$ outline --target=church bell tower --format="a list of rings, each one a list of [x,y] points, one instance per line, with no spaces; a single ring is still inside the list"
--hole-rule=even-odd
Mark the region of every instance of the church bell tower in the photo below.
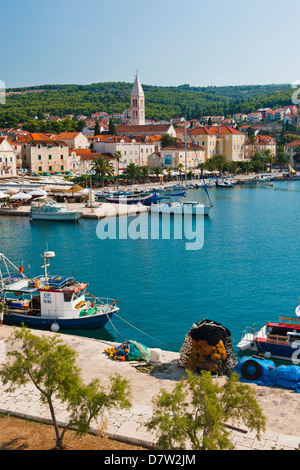
[[[145,125],[145,105],[144,94],[139,78],[137,71],[134,84],[131,93],[131,125]]]

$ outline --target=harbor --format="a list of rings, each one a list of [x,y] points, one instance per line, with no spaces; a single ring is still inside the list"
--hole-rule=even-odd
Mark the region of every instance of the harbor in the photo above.
[[[200,251],[189,252],[184,249],[183,240],[146,239],[132,240],[99,240],[97,233],[98,216],[92,213],[93,207],[85,207],[86,202],[70,203],[72,208],[77,208],[88,215],[75,223],[38,221],[29,221],[30,205],[6,210],[0,217],[2,238],[0,251],[22,268],[29,279],[41,275],[40,255],[48,249],[56,252],[47,273],[68,276],[72,272],[77,279],[90,285],[87,291],[118,300],[119,311],[101,329],[61,331],[57,333],[78,353],[80,367],[85,381],[97,376],[105,385],[110,374],[118,372],[129,377],[133,392],[132,410],[121,414],[116,411],[107,416],[107,436],[148,448],[153,448],[153,437],[146,431],[145,424],[153,412],[152,399],[162,386],[170,389],[186,373],[177,364],[180,349],[191,326],[206,317],[221,323],[230,330],[234,351],[239,361],[242,357],[237,347],[247,325],[260,327],[268,322],[277,321],[278,316],[294,317],[300,295],[297,282],[297,270],[300,259],[296,248],[299,217],[294,208],[299,198],[300,182],[296,181],[274,181],[272,186],[243,184],[224,189],[216,187],[210,188],[209,193],[213,203],[211,214],[204,218],[204,246]],[[267,419],[266,431],[259,442],[254,434],[245,428],[231,429],[232,440],[238,450],[298,449],[300,442],[300,428],[297,418],[300,394],[282,388],[253,385],[258,401]],[[136,363],[114,361],[105,355],[105,348],[121,344],[124,338],[141,342],[151,350],[160,350],[160,358],[150,373],[139,371]],[[37,392],[28,385],[14,395],[2,391],[1,412],[31,419],[49,420],[48,412],[40,408]],[[8,347],[12,327],[5,324],[0,329],[0,338]],[[204,189],[189,188],[190,198],[201,200]],[[102,205],[116,206],[120,211],[131,208],[133,215],[137,207],[102,202]],[[62,408],[59,419],[62,424],[66,417]],[[42,332],[35,330],[39,334],[55,334],[48,329]],[[145,205],[143,209],[147,218],[148,209]],[[214,377],[218,381],[223,381],[225,377]],[[83,360],[88,356],[89,363]]]

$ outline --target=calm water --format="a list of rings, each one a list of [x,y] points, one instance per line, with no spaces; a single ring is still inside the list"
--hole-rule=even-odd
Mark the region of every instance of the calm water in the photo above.
[[[235,343],[239,342],[244,326],[251,325],[262,326],[266,321],[277,320],[279,315],[293,316],[300,294],[299,270],[300,262],[299,238],[300,224],[300,181],[292,182],[275,182],[273,187],[257,186],[243,186],[232,189],[211,189],[210,194],[214,207],[209,218],[205,218],[204,245],[201,250],[188,252],[185,248],[186,240],[99,240],[96,234],[97,220],[82,220],[77,224],[29,222],[27,218],[0,217],[0,250],[18,266],[23,261],[24,273],[29,276],[42,274],[42,260],[40,256],[47,246],[57,254],[51,262],[51,274],[68,274],[73,271],[76,279],[89,283],[89,292],[99,296],[113,297],[120,300],[120,316],[161,343],[135,330],[119,319],[112,321],[123,338],[142,342],[150,347],[159,347],[179,350],[193,323],[205,318],[220,322],[230,330]],[[104,330],[81,333],[86,336],[123,342],[109,324]],[[203,200],[203,190],[189,191],[190,199]]]

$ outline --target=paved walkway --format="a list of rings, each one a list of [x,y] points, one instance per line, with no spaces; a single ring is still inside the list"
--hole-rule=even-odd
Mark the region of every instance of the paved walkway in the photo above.
[[[103,427],[108,437],[126,442],[152,448],[154,443],[154,436],[147,431],[145,424],[152,415],[152,399],[162,387],[171,391],[177,382],[186,372],[176,364],[179,354],[167,351],[161,351],[161,361],[165,367],[157,367],[155,372],[149,374],[138,371],[135,367],[136,363],[113,361],[103,351],[114,343],[81,337],[60,334],[62,339],[78,353],[78,365],[81,370],[83,380],[87,382],[94,378],[98,378],[103,386],[108,385],[110,377],[116,373],[120,373],[130,382],[132,407],[128,410],[110,410],[94,425],[92,430],[96,431]],[[267,419],[267,429],[259,442],[254,432],[248,431],[245,427],[241,430],[232,430],[232,440],[237,450],[295,450],[299,448],[300,442],[300,395],[292,391],[258,386],[253,384],[257,394],[257,399]],[[48,409],[40,404],[38,392],[31,383],[12,393],[5,392],[4,386],[0,383],[0,413],[4,413],[37,420],[46,421],[51,419]],[[3,325],[0,329],[0,362],[5,360],[5,353],[13,348],[10,338],[13,328]],[[62,425],[67,421],[67,414],[62,404],[57,402],[56,407],[58,419]],[[35,334],[53,335],[55,333],[35,331]],[[221,377],[214,379],[220,381],[225,380]]]

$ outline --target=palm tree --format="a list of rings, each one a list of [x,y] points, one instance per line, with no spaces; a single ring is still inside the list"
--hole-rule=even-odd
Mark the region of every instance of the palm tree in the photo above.
[[[169,182],[171,178],[171,174],[173,170],[172,171],[172,167],[168,167],[166,170],[168,174],[168,180]]]
[[[139,176],[140,174],[140,169],[134,163],[130,163],[126,168],[124,172],[122,173],[126,176],[130,177],[131,179],[131,184],[134,184],[135,180],[135,178]]]
[[[117,161],[118,175],[119,177],[119,163],[122,157],[122,155],[121,151],[116,151],[114,155],[114,157]]]
[[[159,178],[159,175],[163,174],[163,171],[161,167],[159,166],[157,166],[153,168],[152,173],[156,175],[158,181]]]
[[[113,166],[108,159],[101,155],[99,156],[93,160],[92,165],[92,169],[95,170],[97,175],[100,176],[100,186],[103,187],[104,183],[105,177],[113,177],[114,173],[114,168]]]
[[[146,180],[150,172],[150,170],[148,166],[142,166],[141,168],[140,166],[140,171],[141,175],[143,178],[144,185],[146,182]]]
[[[184,165],[181,163],[179,163],[177,168],[179,172],[180,180],[180,181],[182,180],[181,175],[184,168]]]
[[[276,159],[276,163],[280,168],[281,172],[283,167],[283,166],[287,165],[288,161],[289,161],[288,157],[284,152],[283,145],[280,145],[278,149]]]
[[[272,170],[272,166],[274,161],[274,156],[271,151],[270,149],[266,149],[263,153],[264,157],[264,161],[268,164],[270,165],[269,170],[270,174]]]

